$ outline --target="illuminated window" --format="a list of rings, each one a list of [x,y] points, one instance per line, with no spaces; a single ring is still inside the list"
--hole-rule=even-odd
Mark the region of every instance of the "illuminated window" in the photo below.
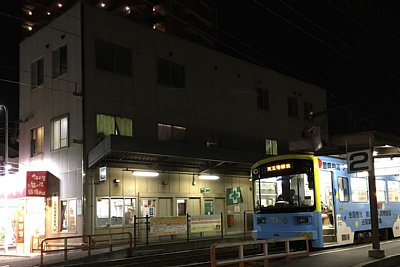
[[[167,124],[163,124],[159,123],[158,126],[158,140],[165,141],[176,141],[181,142],[185,141],[186,133],[186,129],[185,127],[169,125]]]
[[[277,140],[266,139],[265,142],[266,155],[278,155],[278,153]]]
[[[43,58],[36,61],[31,64],[31,87],[34,88],[39,86],[43,84],[44,80],[44,62]]]
[[[101,198],[97,198],[96,205],[96,218],[97,216],[96,226],[98,227],[117,226],[133,224],[134,222],[134,215],[136,215],[136,199],[132,198],[112,197],[103,197]]]
[[[288,108],[288,115],[291,117],[298,117],[298,106],[297,99],[290,97],[287,98]]]
[[[384,180],[376,180],[376,192],[377,202],[385,202],[386,200],[386,185]]]
[[[52,77],[55,78],[66,73],[67,73],[67,46],[65,45],[57,49],[52,52]]]
[[[97,134],[100,139],[104,138],[104,137],[112,134],[117,135],[129,136],[133,136],[133,126],[132,119],[120,117],[116,117],[102,114],[97,114],[96,117]]]
[[[181,65],[159,58],[157,58],[157,80],[158,84],[164,85],[169,87],[178,88],[185,88],[185,69],[183,65]]]
[[[31,132],[31,156],[34,156],[43,153],[43,149],[44,133],[44,126],[41,126],[30,130],[32,131]]]
[[[68,117],[66,114],[65,116],[55,119],[51,122],[51,150],[55,150],[67,147],[68,145]]]
[[[366,178],[357,178],[353,177],[352,179],[351,177],[351,189],[352,193],[351,194],[353,203],[354,202],[367,202],[368,200],[368,182]]]
[[[267,90],[259,88],[257,88],[257,105],[258,109],[263,110],[269,110],[269,93]]]
[[[131,68],[131,50],[123,47],[100,40],[96,40],[95,45],[96,63],[96,67],[99,69],[117,73],[127,75],[132,75]]]
[[[387,182],[388,188],[388,201],[391,202],[400,202],[400,181],[389,181]]]

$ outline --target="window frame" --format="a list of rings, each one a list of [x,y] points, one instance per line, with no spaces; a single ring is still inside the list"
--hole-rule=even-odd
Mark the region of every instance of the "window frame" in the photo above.
[[[268,111],[270,110],[269,99],[269,91],[265,89],[260,88],[256,88],[257,94],[257,108],[260,110]]]
[[[51,120],[51,150],[54,151],[69,147],[69,114],[65,114],[67,115],[60,116]],[[64,124],[64,128],[66,127],[67,128],[63,130],[63,126]]]
[[[102,70],[120,74],[122,75],[131,76],[132,74],[132,50],[128,48],[108,42],[101,40],[97,39],[95,42],[95,64],[96,68]]]
[[[35,88],[42,86],[44,83],[44,58],[42,57],[38,59],[31,63],[31,87],[32,89]]]
[[[31,157],[33,157],[43,153],[44,145],[44,127],[43,125],[31,129],[31,147],[30,151]]]
[[[57,48],[52,51],[52,75],[53,79],[54,79],[68,72],[68,60],[67,45],[65,44]]]
[[[298,116],[298,101],[297,99],[292,97],[288,97],[287,99],[288,111],[288,116],[290,117],[297,118]]]
[[[157,57],[156,61],[157,75],[157,84],[162,85],[174,88],[185,88],[185,66],[177,63],[175,63],[165,59]]]

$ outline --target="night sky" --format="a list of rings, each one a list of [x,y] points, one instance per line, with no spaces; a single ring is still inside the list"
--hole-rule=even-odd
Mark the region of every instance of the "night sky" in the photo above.
[[[400,125],[398,121],[400,93],[400,69],[398,65],[400,57],[400,21],[398,14],[400,7],[399,1],[339,1],[335,0],[291,1],[286,0],[260,1],[245,1],[252,4],[243,5],[243,1],[232,1],[221,7],[219,24],[227,33],[220,36],[234,43],[239,50],[249,52],[256,62],[270,66],[283,73],[317,85],[327,90],[329,95],[330,124],[336,132],[351,130],[370,130],[368,129],[400,132]],[[344,111],[355,119],[362,119],[359,123],[348,125],[338,117]]]
[[[334,114],[329,123],[334,126],[334,131],[361,130],[382,130],[400,133],[398,114],[400,95],[400,68],[398,67],[400,59],[400,20],[398,16],[400,4],[395,1],[354,1],[304,0],[290,1],[286,0],[262,1],[227,1],[217,0],[219,9],[217,13],[218,21],[220,47],[228,44],[254,63],[275,69],[280,72],[319,86],[327,90],[329,95],[329,111]],[[18,45],[20,38],[20,21],[12,16],[20,16],[20,1],[12,0],[3,5],[0,10],[0,22],[2,34],[0,45],[0,103],[8,106],[10,126],[18,120]],[[361,119],[370,118],[369,124],[357,123],[353,125],[344,125],[339,115],[345,111],[350,116]]]

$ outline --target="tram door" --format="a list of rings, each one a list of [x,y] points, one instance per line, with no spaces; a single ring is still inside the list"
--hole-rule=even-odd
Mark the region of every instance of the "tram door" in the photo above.
[[[336,226],[334,211],[334,201],[332,181],[333,173],[329,171],[321,171],[320,176],[320,195],[322,207],[322,223],[323,229],[324,243],[336,242],[336,235],[335,224]]]

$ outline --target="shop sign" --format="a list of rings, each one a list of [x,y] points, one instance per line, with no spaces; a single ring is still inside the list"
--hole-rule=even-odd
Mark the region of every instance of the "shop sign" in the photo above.
[[[33,171],[29,172],[28,170],[27,174],[26,191],[26,196],[45,196],[47,195],[48,183],[48,172],[46,171]]]

